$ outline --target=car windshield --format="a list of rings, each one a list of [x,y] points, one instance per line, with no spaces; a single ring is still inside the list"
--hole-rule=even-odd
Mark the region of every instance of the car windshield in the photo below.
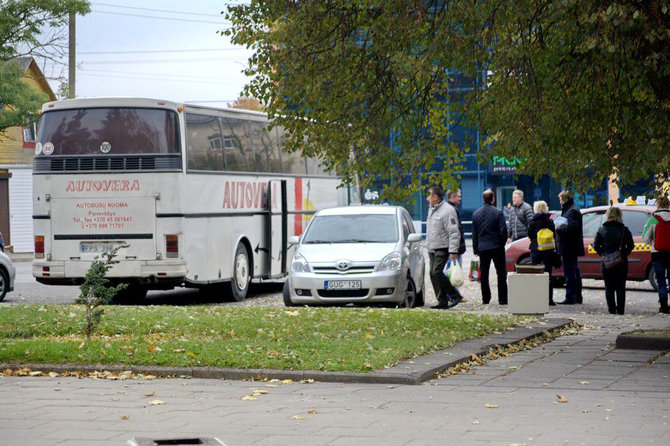
[[[365,214],[361,215],[338,215],[316,216],[310,224],[308,229],[303,238],[303,243],[307,244],[326,243],[392,243],[398,241],[399,233],[396,224],[396,219],[394,215],[386,214]]]

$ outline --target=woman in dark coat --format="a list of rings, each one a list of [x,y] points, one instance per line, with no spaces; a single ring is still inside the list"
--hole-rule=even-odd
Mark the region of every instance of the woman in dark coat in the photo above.
[[[601,269],[605,284],[605,294],[609,313],[623,315],[625,307],[625,289],[628,272],[628,258],[634,247],[632,235],[628,228],[623,224],[622,217],[622,213],[620,208],[612,206],[607,211],[605,217],[606,221],[599,229],[595,237],[593,246],[595,251],[602,256],[620,251],[623,260],[620,264],[606,269],[604,262],[601,266]]]
[[[528,229],[528,236],[530,240],[531,260],[533,264],[544,264],[545,270],[549,275],[549,305],[555,305],[553,298],[552,273],[553,262],[556,255],[555,246],[550,249],[546,249],[542,250],[538,249],[538,243],[537,234],[542,229],[548,229],[553,233],[555,241],[555,226],[548,212],[548,207],[546,201],[535,201],[533,205],[534,215],[531,217]]]

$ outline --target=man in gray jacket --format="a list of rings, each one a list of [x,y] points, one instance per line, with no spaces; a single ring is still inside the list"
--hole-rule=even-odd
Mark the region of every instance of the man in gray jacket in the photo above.
[[[513,192],[513,205],[510,211],[508,227],[508,236],[511,241],[515,241],[528,236],[528,226],[533,215],[533,211],[530,205],[524,201],[524,192],[518,189]]]
[[[430,308],[445,309],[456,306],[463,298],[458,291],[450,282],[443,272],[444,267],[449,259],[456,261],[458,257],[460,235],[457,210],[452,205],[443,199],[443,190],[438,186],[429,187],[427,199],[430,208],[427,219],[426,234],[426,246],[428,250],[430,265],[430,278],[439,304]]]

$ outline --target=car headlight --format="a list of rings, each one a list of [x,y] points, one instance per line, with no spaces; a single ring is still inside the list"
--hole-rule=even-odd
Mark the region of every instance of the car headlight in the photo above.
[[[393,252],[384,257],[379,264],[376,269],[378,271],[400,271],[402,262],[400,254],[397,252]]]
[[[291,268],[293,272],[311,272],[311,269],[305,258],[300,254],[295,254],[292,259]]]

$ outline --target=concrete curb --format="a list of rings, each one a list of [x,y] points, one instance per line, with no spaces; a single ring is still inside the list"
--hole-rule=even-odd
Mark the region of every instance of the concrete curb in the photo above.
[[[622,333],[617,336],[616,343],[616,348],[619,349],[644,350],[655,350],[666,351],[670,350],[670,338],[665,337],[645,335],[633,332],[629,332],[625,333]]]
[[[311,379],[315,381],[328,382],[417,385],[432,378],[438,373],[470,360],[472,355],[484,355],[492,349],[514,345],[564,327],[572,323],[572,319],[546,319],[542,321],[524,325],[508,331],[458,343],[454,347],[431,354],[403,361],[391,368],[365,373],[278,370],[268,369],[245,369],[202,367],[174,367],[107,365],[102,364],[90,365],[62,364],[16,364],[0,363],[0,369],[23,367],[27,367],[34,371],[54,372],[58,373],[69,372],[120,371],[131,371],[136,374],[163,376],[189,376],[194,378],[239,380],[250,379],[290,379],[296,381]]]

